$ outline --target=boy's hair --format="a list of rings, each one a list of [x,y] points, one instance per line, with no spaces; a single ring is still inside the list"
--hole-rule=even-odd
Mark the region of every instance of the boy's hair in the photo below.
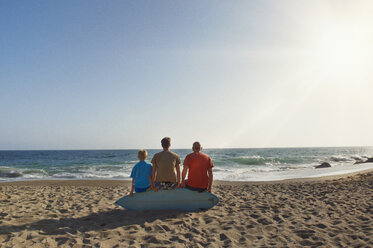
[[[197,141],[193,143],[193,149],[197,151],[200,151],[202,147],[201,148],[201,144]]]
[[[169,148],[171,143],[171,139],[170,137],[166,137],[162,139],[161,142],[163,148]]]
[[[138,151],[138,158],[141,160],[145,160],[148,156],[147,151],[143,149],[142,149]]]

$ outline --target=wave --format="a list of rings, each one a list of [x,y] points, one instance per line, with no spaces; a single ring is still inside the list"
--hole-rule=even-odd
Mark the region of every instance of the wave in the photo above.
[[[231,163],[241,165],[264,166],[270,166],[293,165],[297,166],[310,165],[316,165],[323,162],[333,162],[346,164],[350,164],[356,161],[362,161],[369,157],[368,156],[360,155],[352,155],[348,156],[336,155],[326,156],[325,157],[319,156],[308,156],[286,157],[272,157],[250,156],[245,156],[233,158],[222,160],[218,160],[217,163],[219,165],[227,165]]]
[[[366,149],[356,148],[340,149],[334,148],[330,149],[326,148],[314,148],[312,149],[228,149],[206,150],[206,153],[212,158],[214,165],[214,177],[219,180],[256,180],[263,177],[270,178],[274,175],[280,173],[282,177],[304,171],[310,172],[314,172],[314,166],[326,162],[330,163],[333,167],[328,170],[339,170],[351,166],[357,161],[364,161],[369,157],[373,157],[373,148]],[[0,181],[46,179],[122,179],[127,180],[133,167],[138,161],[136,159],[137,151],[73,151],[13,152],[5,152],[0,151]],[[181,150],[176,151],[182,159],[189,151],[189,150]],[[315,171],[321,173],[329,169],[323,169]]]
[[[368,156],[364,156],[355,155],[351,156],[352,159],[356,161],[363,161],[368,158]]]
[[[38,169],[25,169],[27,170],[22,170],[22,174],[24,175],[31,174],[37,174],[46,175],[48,174],[44,171],[46,170]]]
[[[80,177],[76,174],[68,173],[57,173],[59,174],[55,174],[51,177],[55,178],[64,179],[76,179]]]
[[[7,178],[15,178],[22,177],[22,172],[17,171],[11,168],[10,168],[2,167],[4,168],[0,168],[0,177]]]
[[[345,162],[352,161],[354,160],[350,157],[338,156],[333,156],[329,159],[332,161],[337,162]]]
[[[270,165],[291,164],[302,164],[306,162],[307,161],[311,162],[310,158],[300,157],[282,157],[284,158],[279,157],[275,157],[265,158],[258,156],[251,156],[249,157],[241,157],[230,159],[235,163],[245,165]]]
[[[113,158],[118,156],[116,155],[106,155],[102,157],[106,158]]]

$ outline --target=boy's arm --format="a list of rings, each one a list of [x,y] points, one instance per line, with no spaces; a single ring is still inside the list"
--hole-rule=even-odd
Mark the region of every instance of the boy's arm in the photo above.
[[[187,174],[188,170],[189,169],[187,165],[184,165],[183,168],[182,174],[182,178],[181,178],[182,180],[181,187],[183,187],[184,189],[185,185],[185,178]]]
[[[149,175],[149,180],[151,189],[153,189],[152,175]]]
[[[152,189],[156,192],[158,191],[157,187],[155,185],[155,178],[156,170],[156,166],[153,162],[152,170],[151,181],[151,185]]]
[[[211,191],[213,180],[213,175],[212,168],[209,168],[207,172],[208,172],[208,186],[207,191],[211,193]]]
[[[134,184],[135,180],[133,177],[132,181],[131,186],[130,196],[133,197],[134,189]]]

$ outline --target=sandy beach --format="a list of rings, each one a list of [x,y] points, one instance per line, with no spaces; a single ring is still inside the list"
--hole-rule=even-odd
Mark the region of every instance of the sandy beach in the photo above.
[[[373,171],[338,177],[258,183],[240,182],[215,182],[213,191],[222,201],[211,210],[198,212],[166,211],[128,211],[113,204],[116,200],[129,193],[130,186],[128,181],[79,181],[36,181],[0,183],[0,237],[1,247],[174,247],[331,247],[373,247]]]

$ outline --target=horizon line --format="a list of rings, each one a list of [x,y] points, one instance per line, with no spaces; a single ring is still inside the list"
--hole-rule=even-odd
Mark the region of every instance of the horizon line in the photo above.
[[[373,146],[368,145],[364,145],[356,146],[358,145],[354,145],[352,146],[294,146],[265,147],[242,147],[212,148],[214,147],[203,148],[204,150],[213,149],[217,150],[230,149],[285,149],[306,148],[360,148],[358,147],[364,148],[368,148],[373,147]],[[162,150],[162,148],[79,148],[75,149],[0,149],[0,151],[83,151],[114,150],[137,150],[141,149],[152,150]],[[172,148],[169,150],[192,150],[190,147],[188,148]]]

